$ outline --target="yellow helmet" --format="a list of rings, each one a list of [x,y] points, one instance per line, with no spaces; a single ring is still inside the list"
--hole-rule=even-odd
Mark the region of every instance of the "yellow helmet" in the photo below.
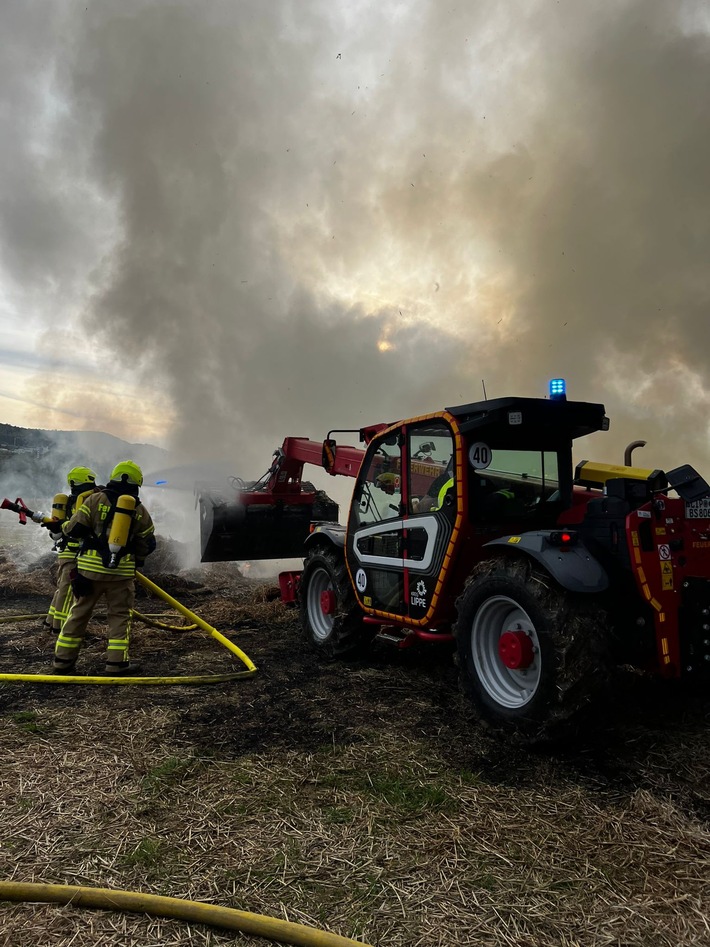
[[[95,483],[97,478],[97,474],[89,468],[84,466],[76,466],[69,471],[67,475],[67,482],[70,488],[88,483]]]
[[[113,470],[110,477],[110,481],[124,481],[137,486],[141,486],[143,482],[143,475],[141,469],[135,462],[129,460],[117,464]]]

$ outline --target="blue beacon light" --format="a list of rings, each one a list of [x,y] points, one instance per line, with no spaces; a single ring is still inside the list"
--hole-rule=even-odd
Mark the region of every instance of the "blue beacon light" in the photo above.
[[[549,394],[550,400],[566,400],[566,380],[561,378],[550,379],[549,386]]]

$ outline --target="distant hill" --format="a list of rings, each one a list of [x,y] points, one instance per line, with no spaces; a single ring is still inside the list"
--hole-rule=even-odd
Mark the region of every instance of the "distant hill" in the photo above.
[[[31,499],[50,497],[65,487],[65,475],[72,466],[86,465],[95,469],[101,482],[105,482],[116,463],[122,460],[131,459],[137,462],[146,474],[169,465],[169,452],[154,445],[131,443],[103,432],[59,431],[26,428],[0,423],[0,493],[12,499],[20,495],[27,503]]]
[[[38,449],[43,449],[51,445],[51,441],[45,436],[46,432],[38,430],[22,428],[8,424],[0,423],[0,449],[7,450]]]

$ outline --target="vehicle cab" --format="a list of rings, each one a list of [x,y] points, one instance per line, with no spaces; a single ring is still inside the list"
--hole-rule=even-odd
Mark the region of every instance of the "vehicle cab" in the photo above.
[[[602,405],[543,399],[505,398],[448,408],[441,412],[399,422],[380,432],[369,444],[355,485],[347,529],[346,560],[359,605],[371,617],[414,627],[438,628],[453,621],[455,600],[485,544],[498,537],[537,529],[554,528],[560,513],[572,504],[572,441],[579,436],[609,427]]]

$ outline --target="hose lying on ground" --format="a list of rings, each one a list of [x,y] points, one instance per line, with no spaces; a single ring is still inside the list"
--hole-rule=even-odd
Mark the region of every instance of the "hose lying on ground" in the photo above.
[[[189,609],[167,593],[140,572],[136,572],[136,579],[147,589],[157,595],[186,617],[190,619],[199,627],[206,631],[216,640],[225,646],[232,653],[240,659],[250,672],[256,672],[256,667],[246,654],[242,651],[227,638]]]
[[[165,630],[178,631],[188,631],[196,629],[198,626],[194,623],[187,625],[175,625],[166,623],[160,620],[166,613],[147,614],[141,613],[135,610],[131,610],[131,615],[134,620],[138,620],[149,626]]]
[[[201,902],[121,890],[80,886],[0,881],[0,901],[57,903],[75,906],[144,913],[153,916],[191,921],[257,936],[294,947],[369,947],[362,942],[292,922]]]
[[[0,682],[18,682],[56,684],[139,685],[149,686],[164,685],[195,685],[224,683],[252,676],[256,672],[249,670],[242,671],[203,675],[165,676],[117,676],[103,675],[91,676],[85,675],[21,673],[0,673]]]
[[[136,579],[148,589],[161,598],[194,623],[193,627],[199,627],[225,647],[243,663],[247,670],[220,674],[164,677],[95,676],[16,673],[0,673],[0,681],[63,684],[113,684],[120,685],[197,684],[221,683],[251,676],[258,670],[249,657],[230,640],[139,572],[136,572]],[[40,616],[13,616],[9,619],[0,619],[17,621],[34,617],[44,617]]]
[[[188,631],[195,630],[198,626],[194,623],[187,625],[175,625],[166,623],[159,620],[169,613],[155,613],[147,614],[141,613],[135,610],[131,610],[132,619],[140,621],[149,626],[172,631]],[[32,620],[37,620],[46,617],[46,612],[20,615],[13,615],[0,617],[0,624],[9,623],[15,623]]]

